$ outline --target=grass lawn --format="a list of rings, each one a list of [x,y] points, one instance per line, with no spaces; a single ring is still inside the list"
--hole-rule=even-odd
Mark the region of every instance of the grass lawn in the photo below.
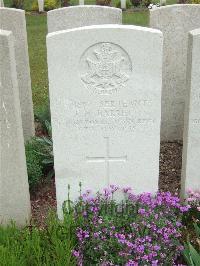
[[[48,101],[48,82],[47,69],[46,48],[46,44],[47,24],[46,26],[47,20],[45,15],[26,15],[27,26],[28,38],[29,52],[31,73],[32,85],[33,98],[34,106],[35,111],[39,111]],[[132,24],[146,26],[148,25],[149,13],[147,10],[142,12],[133,12],[135,13],[125,12],[123,14],[123,24]]]

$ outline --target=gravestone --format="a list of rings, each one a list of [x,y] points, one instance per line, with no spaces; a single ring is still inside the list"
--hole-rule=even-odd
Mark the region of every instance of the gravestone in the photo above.
[[[25,141],[34,135],[34,121],[33,108],[32,97],[31,84],[30,73],[28,52],[26,28],[25,13],[23,10],[7,8],[0,8],[0,28],[4,30],[12,31],[14,36],[15,44],[14,42],[15,50],[16,62],[17,76],[19,88],[19,93],[21,109],[22,119],[22,123]]]
[[[38,0],[38,6],[39,12],[44,12],[44,0]]]
[[[84,0],[79,0],[79,5],[84,5]]]
[[[48,30],[49,33],[56,31],[64,30],[85,26],[105,24],[122,24],[122,13],[121,9],[101,6],[96,6],[86,5],[84,6],[79,6],[62,8],[50,11],[46,14],[48,14],[47,18]]]
[[[4,1],[2,0],[0,0],[0,7],[4,7]]]
[[[126,10],[126,0],[121,0],[121,8],[122,10]]]
[[[188,32],[196,28],[200,27],[200,5],[190,5],[185,4],[181,5],[174,5],[157,8],[151,11],[150,12],[150,27],[160,29],[163,33],[164,38],[163,53],[163,77],[162,100],[162,106],[161,139],[170,141],[177,140],[181,140],[183,136],[184,110],[186,91],[186,72],[187,50],[187,46]]]
[[[189,36],[188,55],[187,78],[187,84],[188,92],[185,113],[184,135],[183,148],[182,176],[182,189],[183,195],[189,189],[200,190],[200,176],[199,172],[200,158],[200,29],[197,29],[190,32]]]
[[[26,166],[24,144],[20,108],[16,69],[14,50],[14,39],[11,32],[0,30],[0,106],[0,183],[0,224],[6,225],[13,219],[16,223],[16,224],[21,226],[26,224],[29,220],[30,216],[30,200],[28,184],[28,180]]]
[[[134,26],[106,25],[99,25],[52,33],[47,36],[48,64],[52,122],[54,149],[58,214],[62,218],[62,203],[67,197],[67,185],[71,185],[70,199],[75,200],[79,194],[79,181],[82,181],[82,190],[90,188],[95,192],[110,184],[115,184],[123,186],[132,186],[136,193],[147,191],[154,192],[158,189],[161,103],[162,41],[162,35],[160,31]]]

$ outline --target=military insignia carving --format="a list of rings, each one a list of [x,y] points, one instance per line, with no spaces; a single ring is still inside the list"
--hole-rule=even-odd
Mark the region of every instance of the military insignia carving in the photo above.
[[[95,90],[93,92],[103,95],[109,95],[115,92],[121,88],[125,87],[126,82],[129,80],[132,69],[132,65],[130,59],[128,55],[122,48],[117,45],[110,43],[99,43],[89,48],[84,54],[81,59],[81,63],[82,67],[81,72],[81,79],[87,88]]]

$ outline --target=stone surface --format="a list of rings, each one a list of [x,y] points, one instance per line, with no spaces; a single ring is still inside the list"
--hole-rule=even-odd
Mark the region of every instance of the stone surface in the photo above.
[[[52,33],[47,36],[48,60],[49,80],[55,164],[57,199],[59,217],[62,217],[61,212],[62,203],[67,197],[67,185],[71,184],[70,196],[73,201],[79,194],[79,181],[82,181],[82,190],[90,188],[95,192],[110,184],[115,184],[123,186],[132,186],[136,193],[145,191],[154,192],[158,189],[159,161],[161,101],[162,45],[162,35],[160,31],[140,27],[113,25],[100,25]]]
[[[15,44],[16,65],[17,71],[17,76],[19,88],[20,104],[21,105],[22,121],[24,136],[25,141],[34,135],[34,121],[33,108],[32,97],[31,84],[30,73],[28,52],[26,28],[25,13],[23,10],[7,8],[0,8],[0,28],[4,30],[12,31],[14,36]]]
[[[185,111],[184,137],[183,148],[182,176],[182,191],[184,195],[185,190],[191,189],[196,190],[200,190],[200,176],[199,171],[200,149],[200,29],[190,31],[188,45],[188,55],[187,78],[187,84],[188,92]]]
[[[126,0],[121,0],[121,8],[124,10],[126,10]]]
[[[79,6],[62,8],[53,10],[48,12],[47,20],[48,28],[48,33],[52,32],[62,30],[72,29],[73,28],[85,26],[105,24],[121,24],[122,22],[122,13],[121,9],[108,7],[86,5],[84,6]]]
[[[14,40],[11,32],[0,30],[0,224],[7,224],[13,219],[17,225],[24,225],[29,221],[30,215],[30,198],[29,193],[27,172],[26,168],[24,143],[20,107],[19,96],[16,72],[16,68],[14,50]]]
[[[44,0],[38,0],[38,4],[39,12],[44,12]]]
[[[4,7],[4,1],[2,0],[0,0],[0,7]]]
[[[186,90],[186,72],[187,50],[187,46],[188,32],[196,28],[200,27],[200,5],[189,5],[185,4],[183,5],[175,5],[163,7],[155,9],[150,12],[150,26],[161,30],[164,36],[163,57],[164,57],[163,64],[163,79],[162,102],[162,113],[161,136],[162,140],[167,140],[172,141],[178,139],[182,139],[183,133],[184,109]]]

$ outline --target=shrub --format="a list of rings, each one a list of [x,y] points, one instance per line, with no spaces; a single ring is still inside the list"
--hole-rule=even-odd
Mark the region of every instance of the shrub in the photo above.
[[[44,10],[47,11],[53,10],[53,9],[57,8],[57,1],[55,0],[45,0],[44,6]]]
[[[180,242],[181,230],[182,226],[181,224],[182,214],[188,210],[189,206],[182,206],[178,197],[173,196],[169,193],[158,193],[154,196],[149,193],[144,193],[138,196],[134,195],[129,188],[123,190],[125,195],[125,201],[117,204],[113,196],[119,189],[113,185],[109,189],[105,189],[103,193],[98,193],[96,197],[92,197],[89,191],[81,196],[79,201],[75,206],[77,221],[80,221],[76,235],[77,235],[78,245],[73,253],[77,260],[78,265],[106,265],[174,265],[176,259],[180,254],[183,248]],[[82,219],[78,219],[81,215]]]
[[[111,2],[111,0],[96,0],[96,5],[106,6],[110,6]]]
[[[196,234],[196,241],[198,249],[198,251],[189,241],[189,240],[184,244],[185,248],[183,252],[185,258],[189,266],[196,266],[200,265],[200,226],[195,223],[194,226],[194,227]]]
[[[192,0],[192,4],[200,4],[200,0]]]
[[[142,5],[146,7],[147,7],[153,2],[150,0],[142,0]]]
[[[12,0],[12,2],[11,7],[14,8],[19,9],[23,9],[24,5],[24,0]]]
[[[56,0],[45,0],[44,3],[44,9],[45,11],[49,11],[54,9],[58,7],[58,4]],[[34,0],[32,4],[32,11],[37,11],[37,12],[39,11],[38,2],[37,0]]]
[[[0,226],[0,266],[17,266],[36,265],[40,266],[45,265],[53,265],[57,266],[66,265],[75,266],[75,260],[72,256],[71,251],[74,247],[76,243],[75,240],[75,234],[73,224],[73,220],[69,214],[63,222],[59,221],[56,217],[56,214],[51,214],[49,217],[45,228],[42,230],[33,226],[29,228],[21,229],[17,229],[13,224],[5,228]]]
[[[27,170],[28,174],[28,178],[30,190],[34,190],[41,180],[41,179],[43,176],[43,167],[41,161],[41,156],[36,153],[35,151],[38,149],[39,149],[37,142],[36,143],[35,139],[33,139],[28,142],[27,142],[25,146],[26,156]]]
[[[128,0],[126,0],[126,7],[127,9],[131,8],[132,5],[130,1]],[[121,0],[118,0],[115,5],[116,8],[121,8]]]
[[[130,0],[133,6],[136,7],[140,6],[141,5],[141,1],[143,0]]]

